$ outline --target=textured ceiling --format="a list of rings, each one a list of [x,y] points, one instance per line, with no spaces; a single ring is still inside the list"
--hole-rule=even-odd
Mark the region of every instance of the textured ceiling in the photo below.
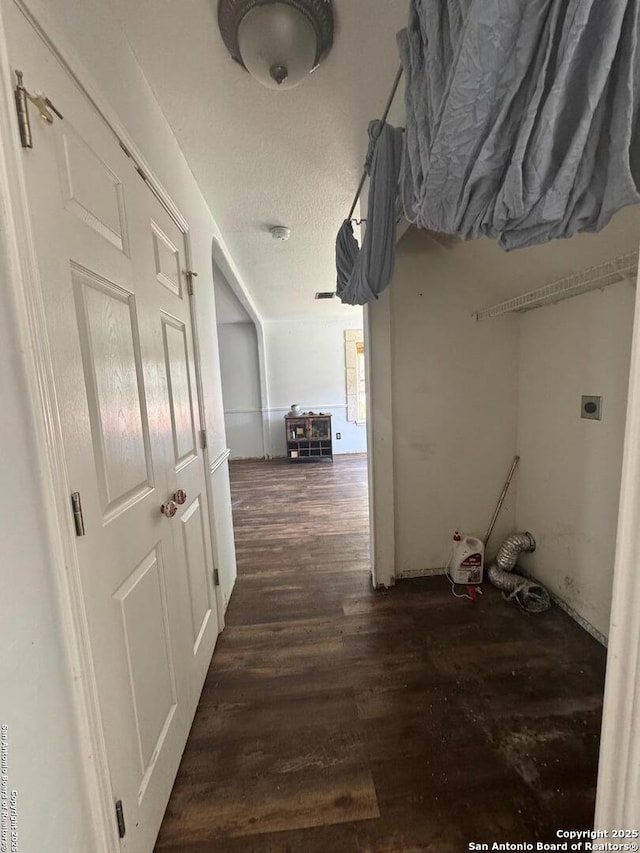
[[[264,89],[230,58],[219,34],[216,17],[217,0],[109,0],[207,200],[245,284],[263,317],[342,314],[351,310],[335,300],[313,301],[317,290],[335,290],[334,244],[339,224],[347,214],[361,174],[369,120],[381,115],[399,63],[395,35],[408,18],[408,0],[334,0],[336,32],[333,50],[317,71],[297,89],[277,92]],[[274,241],[268,230],[275,223],[293,229],[288,243]]]
[[[369,120],[382,112],[399,63],[394,35],[408,19],[408,0],[334,0],[336,31],[333,51],[316,72],[297,89],[281,92],[264,89],[228,56],[217,27],[217,0],[109,0],[210,206],[245,285],[263,318],[341,315],[355,311],[336,300],[313,301],[316,290],[335,290],[334,246],[337,229],[347,213],[361,175]],[[488,241],[433,244],[433,251],[449,251],[449,260],[462,276],[470,276],[478,282],[479,306],[533,288],[637,247],[640,230],[640,208],[624,212],[600,235],[586,235],[507,255]],[[272,239],[268,228],[276,223],[291,227],[292,237],[286,244]],[[399,92],[391,119],[402,122],[402,98]]]

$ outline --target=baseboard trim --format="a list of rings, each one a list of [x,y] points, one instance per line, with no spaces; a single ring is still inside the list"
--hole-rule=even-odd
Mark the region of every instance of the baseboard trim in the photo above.
[[[608,647],[608,638],[599,631],[562,598],[548,589],[546,585],[538,579],[527,572],[518,567],[517,571],[531,581],[541,586],[546,589],[552,602],[566,613],[582,628],[602,645],[606,648]]]
[[[334,460],[339,457],[355,456],[368,457],[368,453],[367,450],[359,450],[337,451],[334,448],[333,456]],[[255,457],[255,459],[286,459],[288,458],[286,454],[278,453],[280,454],[262,457]],[[250,458],[243,458],[231,461],[246,461]]]
[[[582,628],[607,649],[608,646],[608,638],[600,632],[583,617],[577,611],[561,598],[548,590],[551,601],[565,612]]]
[[[446,570],[443,566],[442,568],[428,568],[424,569],[408,570],[396,573],[396,580],[407,579],[411,579],[425,577],[442,576],[446,574]]]
[[[264,461],[269,458],[263,455],[261,456],[247,456],[229,457],[230,463],[237,462],[255,462]]]

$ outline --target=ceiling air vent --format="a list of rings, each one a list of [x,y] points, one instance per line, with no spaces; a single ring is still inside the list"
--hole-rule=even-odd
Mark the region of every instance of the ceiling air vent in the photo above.
[[[316,300],[331,299],[337,296],[335,292],[326,291],[324,292],[316,292],[315,297]]]

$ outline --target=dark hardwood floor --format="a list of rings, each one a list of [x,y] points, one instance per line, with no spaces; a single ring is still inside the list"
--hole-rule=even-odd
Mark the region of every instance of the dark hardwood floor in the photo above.
[[[466,851],[470,841],[554,841],[557,828],[589,828],[592,822],[605,660],[605,650],[559,609],[529,617],[487,585],[478,603],[454,599],[444,577],[401,582],[391,590],[373,592],[369,580],[365,458],[339,456],[334,463],[292,465],[283,461],[232,464],[232,488],[239,577],[156,847],[163,853],[401,853]]]

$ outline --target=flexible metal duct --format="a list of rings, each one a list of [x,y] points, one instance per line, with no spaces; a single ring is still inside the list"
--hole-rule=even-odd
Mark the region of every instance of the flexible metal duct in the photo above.
[[[550,603],[548,593],[544,587],[512,571],[516,566],[520,552],[535,552],[536,544],[534,537],[528,532],[510,535],[502,544],[496,556],[494,563],[489,567],[488,576],[491,583],[503,592],[506,598],[515,598],[522,608],[528,612],[542,612],[548,609]]]
[[[515,568],[519,554],[522,552],[533,552],[536,548],[536,543],[534,537],[528,532],[514,534],[508,537],[501,546],[496,556],[495,562],[499,568],[506,572],[510,572]]]

